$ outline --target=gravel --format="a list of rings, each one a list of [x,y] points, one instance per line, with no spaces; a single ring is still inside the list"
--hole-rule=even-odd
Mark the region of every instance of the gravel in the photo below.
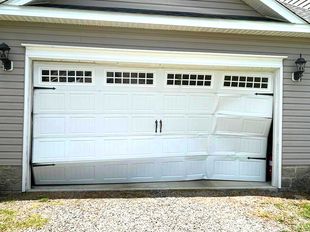
[[[42,229],[24,229],[23,231],[125,231],[160,231],[164,232],[175,231],[181,232],[184,231],[245,231],[258,232],[282,231],[285,229],[282,225],[272,221],[265,220],[255,215],[258,203],[261,196],[257,195],[224,194],[223,192],[176,192],[162,193],[164,192],[148,193],[138,193],[68,193],[45,196],[44,200],[37,200],[43,196],[37,195],[29,195],[21,200],[5,202],[0,203],[0,208],[12,208],[20,212],[40,214],[43,218],[48,218],[48,222]]]

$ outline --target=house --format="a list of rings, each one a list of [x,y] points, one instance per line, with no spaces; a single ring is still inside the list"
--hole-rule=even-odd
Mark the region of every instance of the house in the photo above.
[[[310,189],[310,68],[304,63],[310,60],[310,41],[309,4],[293,5],[289,1],[259,0],[172,0],[168,1],[124,0],[92,0],[88,1],[74,0],[2,0],[0,7],[0,39],[3,68],[0,73],[0,191],[28,191],[38,187],[64,185],[69,187],[78,184],[133,183],[177,181],[210,180],[239,183],[249,188],[259,183],[268,188]]]

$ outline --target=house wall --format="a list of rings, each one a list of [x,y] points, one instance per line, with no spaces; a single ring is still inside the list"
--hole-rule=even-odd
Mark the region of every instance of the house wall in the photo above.
[[[83,0],[50,0],[49,3],[63,6],[68,5],[85,8],[85,7],[108,8],[118,9],[137,10],[167,11],[174,12],[184,13],[185,12],[191,13],[210,14],[224,15],[261,17],[262,16],[252,8],[246,4],[241,0],[211,0],[207,1],[201,0],[158,0],[154,1],[138,0],[91,0],[87,1]]]
[[[294,62],[301,52],[305,58],[310,61],[310,43],[309,39],[278,37],[252,36],[229,34],[216,34],[200,32],[189,32],[167,31],[133,29],[66,25],[8,22],[0,22],[0,42],[5,42],[12,48],[11,55],[15,68],[13,72],[4,72],[0,69],[0,191],[7,189],[7,182],[3,173],[10,172],[10,178],[21,181],[20,172],[16,170],[21,168],[22,154],[24,68],[24,56],[25,51],[21,43],[47,44],[77,46],[105,47],[183,51],[251,54],[272,55],[289,56],[284,62],[284,94],[283,135],[283,146],[284,186],[294,187],[297,180],[303,179],[309,180],[310,154],[310,68],[307,69],[302,82],[294,84],[291,80],[291,74],[295,69]]]

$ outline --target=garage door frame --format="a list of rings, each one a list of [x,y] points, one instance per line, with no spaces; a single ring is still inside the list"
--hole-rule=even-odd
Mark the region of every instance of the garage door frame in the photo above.
[[[26,48],[25,59],[24,123],[23,142],[22,183],[22,191],[25,192],[31,189],[31,174],[30,170],[32,118],[33,86],[33,61],[83,62],[98,62],[119,63],[127,65],[146,65],[156,67],[170,66],[175,67],[179,66],[200,67],[221,68],[260,69],[272,71],[274,74],[274,100],[273,149],[273,166],[272,187],[281,188],[282,147],[282,118],[283,78],[283,60],[287,58],[286,56],[247,55],[241,54],[213,53],[189,52],[163,51],[128,49],[97,48],[49,45],[27,44],[21,44]]]

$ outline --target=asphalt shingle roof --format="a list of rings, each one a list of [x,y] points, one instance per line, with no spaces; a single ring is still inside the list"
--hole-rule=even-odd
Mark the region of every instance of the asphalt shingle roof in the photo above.
[[[310,0],[276,0],[293,12],[305,20],[309,23],[310,23]]]

